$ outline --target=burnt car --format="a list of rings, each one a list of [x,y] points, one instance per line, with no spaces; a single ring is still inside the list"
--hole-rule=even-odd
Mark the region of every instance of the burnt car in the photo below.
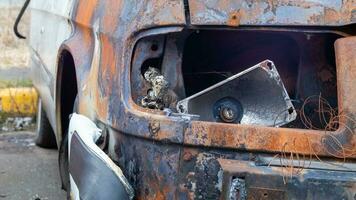
[[[63,187],[72,199],[356,199],[356,193],[356,12],[355,0],[168,0],[122,1],[114,0],[36,0],[30,2],[31,14],[31,27],[29,41],[32,53],[31,66],[33,73],[33,82],[40,96],[37,145],[50,147],[57,144],[59,151],[59,163]]]

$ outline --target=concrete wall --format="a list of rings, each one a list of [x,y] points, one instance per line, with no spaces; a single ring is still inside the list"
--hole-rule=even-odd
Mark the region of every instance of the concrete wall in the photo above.
[[[13,32],[13,25],[18,14],[25,0],[0,0],[0,68],[21,67],[27,67],[29,60],[29,50],[27,44],[27,40],[21,40],[17,39]],[[20,32],[26,36],[28,35],[29,31],[29,22],[30,14],[27,10],[19,27]]]

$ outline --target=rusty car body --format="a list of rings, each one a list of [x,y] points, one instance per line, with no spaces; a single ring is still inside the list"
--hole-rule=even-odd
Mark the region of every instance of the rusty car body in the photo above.
[[[55,134],[57,146],[70,149],[69,156],[70,191],[73,198],[91,199],[124,198],[149,199],[354,199],[356,195],[356,29],[356,2],[351,0],[168,0],[121,1],[117,0],[36,0],[29,3],[32,12],[31,23],[30,44],[32,51],[33,82],[40,95],[43,107]],[[197,119],[192,115],[176,112],[177,102],[225,79],[221,74],[235,74],[266,59],[274,62],[298,115],[297,120],[282,126],[268,126],[252,124],[227,123]],[[143,74],[151,67],[156,68],[167,82],[169,102],[161,105],[144,106],[141,99],[153,89]],[[98,148],[88,144],[84,138],[91,133]],[[119,182],[108,177],[123,173]],[[93,156],[101,159],[94,161],[89,160]],[[307,101],[316,96],[317,101]],[[78,123],[83,116],[85,122]],[[115,166],[123,171],[119,173]]]

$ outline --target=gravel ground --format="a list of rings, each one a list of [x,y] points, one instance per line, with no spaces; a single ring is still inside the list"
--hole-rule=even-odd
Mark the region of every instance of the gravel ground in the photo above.
[[[8,133],[0,133],[0,200],[61,200],[65,199],[65,192],[60,189],[60,181],[58,167],[58,152],[54,149],[50,150],[37,147],[34,143],[34,132],[10,132]]]

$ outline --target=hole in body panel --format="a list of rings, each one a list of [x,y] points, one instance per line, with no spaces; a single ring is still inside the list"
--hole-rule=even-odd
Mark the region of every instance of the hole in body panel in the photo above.
[[[266,66],[272,71],[278,71],[278,77],[274,79],[276,87],[281,82],[292,105],[282,105],[286,108],[278,107],[273,107],[280,110],[272,112],[277,121],[280,117],[284,118],[297,113],[297,118],[281,125],[285,127],[298,128],[306,128],[305,123],[312,123],[314,127],[325,128],[331,116],[326,114],[320,117],[320,98],[324,99],[324,108],[332,109],[337,114],[337,92],[334,41],[342,36],[332,33],[273,31],[245,30],[219,30],[215,29],[205,30],[185,30],[179,33],[173,33],[141,39],[137,44],[148,42],[147,50],[137,47],[134,54],[145,54],[145,51],[152,51],[153,44],[158,46],[154,58],[147,57],[147,59],[141,62],[134,63],[133,68],[140,68],[140,77],[134,75],[135,71],[131,71],[131,85],[132,97],[137,104],[144,107],[141,102],[148,90],[157,87],[143,78],[145,72],[151,67],[159,69],[160,74],[167,83],[167,88],[158,92],[165,92],[155,103],[161,103],[160,109],[169,109],[171,113],[198,114],[188,110],[189,105],[181,101],[200,93],[208,88],[220,83],[228,78],[240,73],[261,62],[266,61]],[[216,122],[239,123],[234,117],[229,118],[238,114],[231,111],[238,110],[234,105],[230,108],[224,108],[226,116],[216,116],[216,101],[205,105],[202,98],[193,105],[202,107],[199,112],[202,110],[213,117],[207,119],[201,116],[199,120]],[[245,105],[242,100],[238,99],[244,112],[241,123],[249,123],[254,121],[245,120],[248,112],[254,114],[271,112],[265,105],[263,110],[256,112],[250,109],[266,98],[257,94],[278,94],[268,91],[256,91],[255,98],[254,105]],[[246,90],[265,89],[262,82],[253,87],[246,87]],[[268,126],[281,126],[271,120]],[[241,76],[238,85],[242,84],[245,77]],[[240,92],[242,97],[253,93]],[[304,102],[312,97],[316,98],[311,101]],[[259,120],[252,124],[259,125]],[[237,88],[236,85],[228,88]],[[221,96],[222,100],[227,96]],[[302,118],[300,114],[303,108]],[[273,89],[278,92],[277,87]],[[151,106],[145,108],[156,108]],[[162,38],[159,41],[156,37]],[[264,76],[254,76],[259,78]]]

